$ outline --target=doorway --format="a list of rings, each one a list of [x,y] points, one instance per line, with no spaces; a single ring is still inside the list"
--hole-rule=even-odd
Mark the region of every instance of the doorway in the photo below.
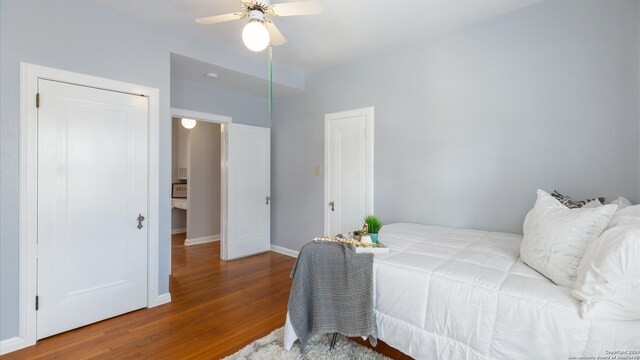
[[[270,251],[270,128],[231,123],[230,117],[172,108],[174,121],[196,121],[195,129],[202,123],[216,123],[220,130],[220,162],[206,160],[206,155],[200,166],[220,166],[220,189],[219,226],[220,256],[222,260],[230,260]],[[190,159],[186,169],[179,165],[181,156],[174,153],[176,181],[171,188],[186,185],[186,200],[172,196],[172,203],[184,202],[181,206],[186,207],[186,213],[181,215],[177,206],[172,206],[172,226],[177,233],[181,228],[186,230],[186,245],[194,245],[218,240],[218,234],[192,233],[190,223],[201,217],[205,222],[214,223],[218,220],[214,210],[209,214],[188,215],[194,211],[190,202],[195,199],[200,202],[206,202],[197,187],[189,184],[195,180],[192,173],[195,169],[193,159],[204,156],[193,152],[202,152],[191,145],[188,150]],[[182,130],[178,128],[173,135],[173,142],[179,144]],[[186,224],[181,223],[180,215],[186,218]],[[175,211],[177,215],[174,224],[173,215]],[[185,174],[188,179],[180,179]],[[200,168],[201,173],[206,172]]]
[[[171,215],[172,235],[185,233],[184,245],[192,246],[221,240],[221,214],[222,204],[221,193],[222,165],[221,151],[222,147],[221,124],[185,118],[174,118],[172,120],[172,206]]]
[[[373,214],[373,141],[374,137],[373,128],[374,123],[373,118],[374,111],[373,106],[349,111],[325,114],[325,148],[324,152],[325,164],[324,190],[325,196],[325,209],[324,213],[325,235],[332,235],[349,232],[361,228],[363,219],[367,214]]]
[[[184,248],[218,241],[222,244],[227,235],[225,223],[227,210],[226,189],[227,138],[225,134],[226,129],[232,121],[232,117],[177,108],[172,108],[172,147],[171,184],[171,229],[172,249],[170,273],[173,273],[173,249],[179,240]],[[205,195],[201,195],[199,191],[204,191]]]

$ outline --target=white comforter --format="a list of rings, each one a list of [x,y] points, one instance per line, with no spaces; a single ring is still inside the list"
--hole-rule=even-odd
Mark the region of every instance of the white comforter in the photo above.
[[[640,321],[591,321],[580,319],[579,302],[570,293],[571,289],[558,286],[524,264],[518,257],[522,235],[411,224],[392,224],[384,226],[378,239],[392,250],[387,254],[377,254],[374,263],[374,278],[376,288],[375,307],[379,338],[394,347],[418,359],[565,359],[604,355],[616,350],[640,350]]]

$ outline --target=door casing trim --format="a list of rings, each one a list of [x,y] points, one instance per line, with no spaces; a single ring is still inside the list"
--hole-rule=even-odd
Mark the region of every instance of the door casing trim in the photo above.
[[[37,120],[36,95],[38,91],[38,79],[44,79],[84,86],[144,96],[149,99],[148,122],[148,241],[147,307],[154,307],[170,301],[170,293],[159,294],[159,202],[159,89],[57,69],[21,62],[20,67],[20,172],[19,271],[19,336],[13,339],[11,346],[0,348],[0,355],[36,344],[37,338],[37,313],[35,309],[35,300],[37,289],[37,136]]]
[[[347,111],[325,114],[324,135],[324,202],[323,206],[324,222],[324,230],[325,236],[333,236],[337,234],[330,234],[329,223],[329,212],[328,203],[331,201],[329,191],[330,185],[329,150],[330,146],[329,141],[329,126],[332,121],[338,121],[343,118],[358,116],[365,116],[366,120],[366,149],[367,160],[366,164],[367,192],[366,204],[367,214],[374,214],[374,106],[362,108]]]

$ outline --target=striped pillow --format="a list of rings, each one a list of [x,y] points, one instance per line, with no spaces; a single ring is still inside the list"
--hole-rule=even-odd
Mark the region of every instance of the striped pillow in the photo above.
[[[605,204],[606,198],[604,197],[600,197],[578,201],[575,201],[568,196],[561,194],[555,190],[551,195],[562,204],[571,209],[580,208],[588,203],[592,201],[599,200],[601,204]]]

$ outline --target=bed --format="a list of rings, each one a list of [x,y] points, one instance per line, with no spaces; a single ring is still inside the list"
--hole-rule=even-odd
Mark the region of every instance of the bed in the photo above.
[[[581,318],[579,312],[579,301],[571,295],[569,288],[558,286],[524,264],[518,257],[522,235],[517,234],[448,228],[444,227],[399,223],[384,226],[379,235],[379,240],[392,250],[387,254],[376,254],[374,265],[375,300],[374,305],[379,339],[413,357],[419,359],[565,359],[610,355],[614,351],[640,350],[640,321],[588,321]]]

